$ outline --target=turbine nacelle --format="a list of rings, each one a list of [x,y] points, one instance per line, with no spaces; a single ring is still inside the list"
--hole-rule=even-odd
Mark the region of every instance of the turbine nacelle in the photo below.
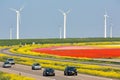
[[[66,12],[63,11],[59,9],[59,10],[64,16],[70,13],[70,10],[69,10]]]
[[[16,13],[20,13],[24,8],[24,6],[22,6],[19,10],[12,8],[9,9],[16,12]]]
[[[104,16],[105,17],[109,17],[106,13]]]

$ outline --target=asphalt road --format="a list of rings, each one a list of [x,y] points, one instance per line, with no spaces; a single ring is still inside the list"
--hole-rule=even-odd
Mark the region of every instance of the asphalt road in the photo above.
[[[11,73],[20,74],[26,76],[35,78],[37,80],[116,80],[118,79],[113,79],[101,77],[94,76],[83,74],[78,74],[78,76],[64,76],[64,75],[63,71],[61,71],[55,70],[56,75],[55,76],[51,76],[45,77],[42,75],[43,71],[43,69],[41,70],[31,70],[31,66],[27,66],[18,64],[15,65],[10,68],[2,68],[2,64],[4,63],[0,62],[0,71]],[[8,52],[8,50],[7,49],[3,49],[2,52],[2,53],[6,53],[6,51],[8,55],[8,53],[12,55],[10,56],[15,56],[15,54],[13,55],[12,53]]]
[[[13,65],[11,68],[2,68],[2,66],[3,62],[0,62],[0,71],[11,73],[19,74],[25,76],[31,77],[36,79],[37,80],[116,80],[118,79],[114,79],[99,77],[93,76],[82,74],[78,74],[78,76],[64,76],[64,75],[63,71],[61,71],[55,70],[56,75],[54,76],[50,76],[44,77],[43,74],[42,75],[44,69],[40,70],[33,70],[32,71],[31,66],[27,66],[18,64]]]

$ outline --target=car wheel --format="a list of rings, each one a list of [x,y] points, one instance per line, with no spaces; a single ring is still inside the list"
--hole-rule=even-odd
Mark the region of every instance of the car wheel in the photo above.
[[[66,73],[66,77],[67,76],[70,74]]]
[[[77,76],[77,72],[75,75]]]
[[[42,70],[42,68],[38,69],[41,70]]]
[[[34,70],[33,66],[32,69],[33,70]]]
[[[66,75],[65,71],[64,74],[65,75]]]
[[[5,68],[5,66],[2,67]]]
[[[45,72],[44,74],[43,72],[43,76],[46,76]]]

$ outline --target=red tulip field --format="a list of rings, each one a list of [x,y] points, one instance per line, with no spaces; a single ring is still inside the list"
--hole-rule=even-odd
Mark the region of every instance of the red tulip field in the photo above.
[[[97,47],[83,46],[63,46],[65,47],[61,46],[63,47],[57,47],[45,48],[41,48],[35,49],[32,51],[42,53],[55,55],[62,56],[79,57],[94,58],[107,58],[116,57],[120,57],[120,48],[101,48]]]

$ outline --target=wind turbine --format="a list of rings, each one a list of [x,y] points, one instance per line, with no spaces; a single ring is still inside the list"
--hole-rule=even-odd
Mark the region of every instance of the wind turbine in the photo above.
[[[112,26],[111,24],[110,31],[110,38],[112,38]]]
[[[60,10],[59,11],[63,14],[64,18],[64,40],[66,37],[66,26],[67,18],[67,14],[71,11],[69,10],[65,13],[64,11]]]
[[[111,17],[110,26],[110,38],[114,37],[113,36],[113,26],[112,19]]]
[[[108,37],[107,36],[107,17],[109,17],[107,14],[106,10],[105,9],[104,21],[104,38]]]
[[[23,10],[24,6],[22,7],[18,10],[14,9],[15,8],[10,8],[10,10],[15,11],[17,15],[17,34],[16,35],[18,40],[19,38],[19,33],[20,21],[20,12]]]
[[[12,38],[12,28],[10,28],[10,41]]]
[[[60,39],[62,39],[62,30],[60,26],[59,31],[60,35]]]

